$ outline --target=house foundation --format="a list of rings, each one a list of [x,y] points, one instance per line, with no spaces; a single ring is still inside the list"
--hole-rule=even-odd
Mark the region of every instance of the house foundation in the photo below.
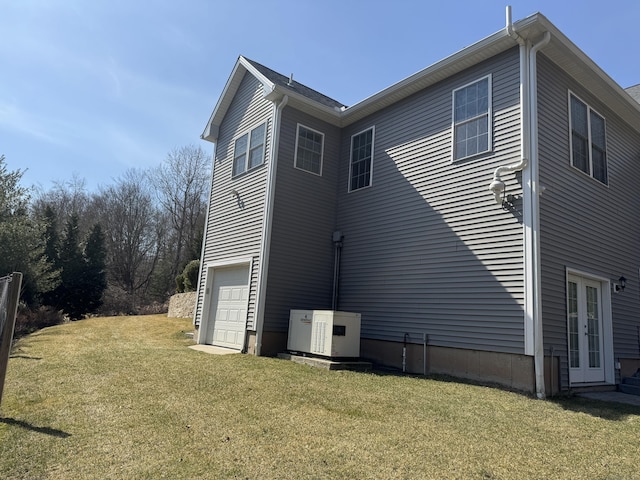
[[[620,366],[620,376],[621,378],[633,376],[640,368],[640,359],[636,358],[637,359],[629,358],[619,358]]]
[[[422,374],[444,374],[487,383],[496,383],[511,388],[527,392],[533,392],[535,388],[533,357],[523,355],[444,347],[426,345],[426,364],[423,344],[407,344],[405,355],[403,356],[404,343],[400,342],[393,342],[365,339],[361,340],[361,358],[380,364],[399,369],[404,369],[405,373]]]

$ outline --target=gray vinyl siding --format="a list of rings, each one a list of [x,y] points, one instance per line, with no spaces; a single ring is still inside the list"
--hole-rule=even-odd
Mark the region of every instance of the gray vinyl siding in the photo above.
[[[562,386],[568,387],[567,333],[565,272],[568,267],[616,281],[622,275],[627,278],[627,287],[624,293],[612,294],[612,309],[614,358],[639,358],[640,305],[638,275],[640,248],[640,195],[640,134],[633,130],[595,97],[566,75],[543,55],[539,55],[539,94],[540,182],[545,189],[540,201],[543,320],[545,347],[547,355],[552,347],[559,358]],[[570,156],[568,91],[573,92],[606,119],[608,173],[608,187],[571,167]]]
[[[423,334],[428,334],[431,345],[514,353],[524,353],[523,276],[523,241],[520,200],[516,200],[516,211],[505,211],[497,204],[488,188],[496,166],[518,162],[520,154],[519,65],[518,49],[514,48],[352,125],[342,131],[340,180],[338,184],[338,229],[344,233],[339,309],[362,313],[362,338],[401,341],[407,332],[410,342],[422,342]],[[452,90],[488,75],[492,74],[493,152],[452,163]],[[350,136],[375,125],[372,186],[348,193]],[[508,192],[521,198],[520,175],[505,175]]]
[[[332,301],[333,271],[334,255],[332,236],[335,227],[337,174],[340,145],[340,129],[316,119],[298,110],[288,107],[283,110],[281,123],[272,230],[264,329],[268,331],[285,332],[288,327],[290,309],[330,309]],[[294,168],[294,163],[297,129],[299,123],[324,134],[324,148],[322,172],[321,176]]]
[[[257,282],[259,271],[259,256],[262,237],[262,228],[269,157],[272,133],[273,104],[263,98],[262,86],[255,77],[246,73],[238,90],[221,124],[218,140],[216,144],[211,192],[205,237],[205,247],[202,264],[240,257],[253,257],[248,314],[248,328],[253,330]],[[265,149],[265,163],[232,179],[232,169],[235,139],[264,122],[267,123]],[[200,293],[197,303],[196,323],[199,323],[202,310],[203,289],[205,268],[200,279]],[[240,194],[237,200],[230,192],[233,188]]]

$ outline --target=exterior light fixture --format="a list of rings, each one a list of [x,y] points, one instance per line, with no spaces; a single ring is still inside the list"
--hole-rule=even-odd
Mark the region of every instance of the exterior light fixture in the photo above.
[[[618,281],[619,281],[620,288],[623,292],[626,286],[626,278],[623,276],[621,276]]]

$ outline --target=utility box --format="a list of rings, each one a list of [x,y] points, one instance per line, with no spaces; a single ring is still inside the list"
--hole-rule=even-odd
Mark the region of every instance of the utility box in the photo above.
[[[347,312],[328,310],[290,310],[288,342],[287,347],[290,352],[307,353],[326,357],[355,358],[360,357],[360,329],[361,317],[360,313]]]

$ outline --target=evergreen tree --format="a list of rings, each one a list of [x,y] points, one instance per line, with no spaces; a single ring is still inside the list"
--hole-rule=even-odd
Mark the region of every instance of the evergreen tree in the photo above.
[[[105,243],[105,237],[102,231],[100,224],[95,224],[90,231],[86,244],[84,252],[85,263],[86,262],[84,275],[84,306],[87,313],[94,313],[99,309],[102,304],[102,298],[107,286],[106,265],[106,261],[107,253]]]
[[[40,300],[41,295],[55,288],[59,280],[59,274],[47,258],[41,240],[43,232],[39,224],[32,219],[29,215],[28,207],[30,198],[29,190],[20,185],[23,172],[19,170],[9,171],[6,165],[4,156],[0,155],[0,276],[14,272],[23,272],[21,300],[30,306],[36,306]]]
[[[61,270],[61,283],[55,291],[58,303],[58,307],[73,320],[80,319],[86,312],[84,306],[84,289],[83,284],[86,265],[79,245],[78,216],[74,214],[67,221],[65,226],[64,235],[60,250],[59,263]]]
[[[94,313],[101,307],[103,294],[107,287],[106,270],[106,258],[105,237],[99,224],[95,224],[88,234],[86,244],[83,249],[81,245],[79,227],[79,218],[74,213],[66,222],[62,241],[59,250],[57,263],[61,270],[61,283],[49,297],[52,300],[49,304],[63,311],[72,320],[80,319],[88,313]]]
[[[44,230],[43,240],[44,244],[44,256],[53,268],[59,271],[59,255],[60,241],[57,226],[57,214],[51,205],[47,205],[42,215],[41,223]],[[57,302],[57,289],[42,293],[42,303],[46,305],[55,305]]]
[[[53,208],[48,204],[45,208],[42,221],[44,225],[44,253],[52,264],[57,264],[59,260],[59,241],[60,241],[57,229],[57,215]]]

